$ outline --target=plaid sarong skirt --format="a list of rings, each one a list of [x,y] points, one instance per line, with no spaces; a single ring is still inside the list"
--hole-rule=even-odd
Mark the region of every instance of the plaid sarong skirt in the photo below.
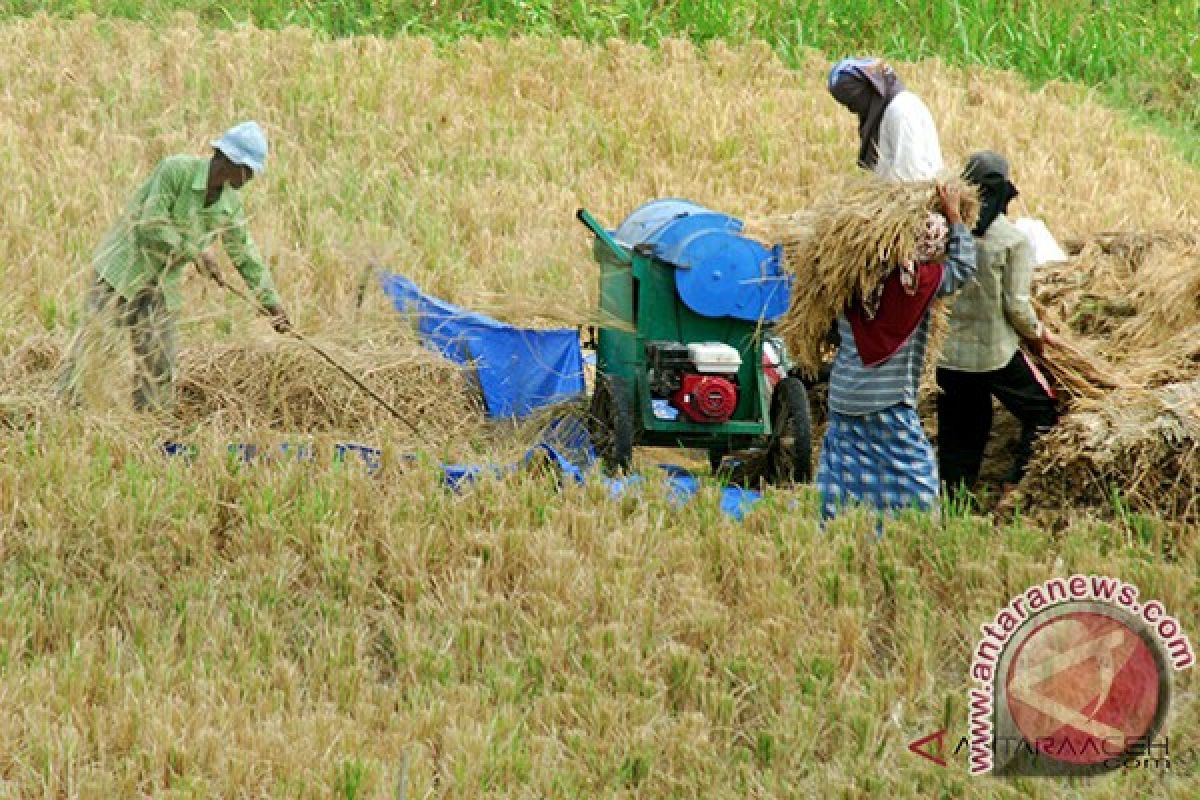
[[[913,507],[927,510],[933,507],[939,493],[939,476],[934,452],[915,409],[905,404],[899,404],[867,415],[852,416],[830,411],[827,428],[823,439],[816,481],[821,498],[823,515],[830,519],[845,505],[857,502],[884,511]]]

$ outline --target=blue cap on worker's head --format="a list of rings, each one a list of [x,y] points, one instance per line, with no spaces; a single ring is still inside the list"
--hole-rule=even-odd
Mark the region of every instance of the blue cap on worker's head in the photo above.
[[[876,63],[880,59],[873,57],[849,57],[841,60],[834,64],[830,71],[828,79],[828,89],[832,90],[834,85],[841,76],[856,69],[863,69]]]
[[[257,175],[264,172],[268,148],[266,135],[256,121],[246,121],[231,128],[218,139],[212,142],[212,146],[218,150],[234,163],[248,167]]]

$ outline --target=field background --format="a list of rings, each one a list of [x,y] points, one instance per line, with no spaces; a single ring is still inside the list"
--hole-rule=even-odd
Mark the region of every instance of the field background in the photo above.
[[[179,10],[195,13],[206,26],[225,27],[246,22],[272,29],[298,24],[333,35],[427,35],[444,42],[466,37],[530,34],[574,37],[593,42],[615,37],[651,45],[675,36],[701,43],[718,40],[739,44],[758,39],[769,44],[790,67],[803,63],[806,48],[828,53],[877,52],[908,60],[937,57],[948,63],[1016,70],[1038,85],[1048,80],[1066,80],[1097,88],[1109,101],[1167,129],[1194,158],[1200,157],[1197,61],[1200,56],[1200,4],[1195,0],[1145,3],[1134,0],[960,0],[930,3],[896,0],[861,3],[850,0],[696,0],[689,2],[654,0],[566,0],[507,0],[467,1],[345,0],[287,3],[276,0],[251,0],[236,5],[208,0],[4,0],[0,14],[19,16],[42,10],[68,15],[91,12],[107,16],[160,21]]]
[[[746,218],[799,209],[854,164],[854,123],[823,91],[829,57],[790,46],[768,21],[776,5],[697,4],[743,23],[692,29],[680,6],[648,6],[644,24],[614,3],[607,25],[527,3],[528,19],[493,3],[486,18],[451,5],[406,18],[351,5],[299,6],[298,26],[272,32],[234,25],[202,3],[183,16],[149,4],[150,22],[18,15],[4,23],[0,265],[11,288],[0,301],[10,428],[0,439],[0,776],[0,796],[351,797],[495,796],[1184,797],[1196,794],[1200,710],[1188,675],[1177,683],[1170,734],[1182,753],[1172,773],[1132,772],[1086,785],[976,782],[907,754],[904,743],[943,725],[963,734],[966,666],[979,624],[1030,583],[1080,570],[1119,575],[1168,605],[1193,635],[1200,610],[1196,532],[1086,520],[1052,531],[962,514],[897,519],[878,542],[868,520],[850,515],[820,532],[808,491],[772,492],[742,525],[723,518],[712,492],[677,510],[658,491],[614,504],[597,485],[561,491],[534,473],[455,497],[440,488],[433,464],[401,469],[392,457],[419,444],[400,427],[345,428],[386,447],[390,462],[380,478],[299,464],[248,470],[221,457],[228,438],[272,440],[304,430],[242,427],[218,418],[191,427],[202,453],[190,467],[156,457],[164,429],[118,412],[62,415],[46,405],[49,368],[68,338],[92,248],[137,183],[162,155],[204,151],[208,140],[239,118],[259,118],[273,139],[269,172],[245,190],[253,228],[301,331],[354,352],[412,358],[378,294],[354,308],[362,268],[373,257],[447,298],[517,322],[585,322],[595,299],[595,274],[574,209],[585,205],[611,224],[650,197],[679,195]],[[1108,16],[1082,15],[1077,37],[1061,26],[988,59],[916,27],[892,48],[882,16],[866,39],[889,54],[931,57],[898,69],[935,112],[950,161],[987,146],[1013,158],[1022,206],[1062,236],[1119,228],[1196,229],[1200,204],[1188,143],[1195,131],[1195,4],[1156,4],[1138,15],[1145,57],[1124,71],[1125,39],[1101,28],[1115,64],[1109,73],[999,72],[962,60],[1060,59]],[[275,359],[288,355],[261,320],[192,278],[182,328],[192,360],[244,345]],[[475,412],[441,384],[420,384],[450,422],[433,430],[429,458],[505,457],[524,433],[464,430]],[[1116,109],[1132,81],[1174,100],[1144,105],[1165,136]],[[387,32],[431,35],[338,38],[360,14]],[[460,37],[511,30],[581,36]],[[249,5],[262,23],[281,24],[277,8]],[[929,24],[954,18],[952,4],[935,4]]]

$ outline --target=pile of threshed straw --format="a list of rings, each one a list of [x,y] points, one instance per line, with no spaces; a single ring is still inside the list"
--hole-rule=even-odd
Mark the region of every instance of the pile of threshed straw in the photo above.
[[[230,427],[375,435],[385,428],[402,435],[390,413],[311,349],[298,342],[278,338],[269,340],[248,340],[189,348],[180,353],[176,417],[187,423],[218,419]],[[462,368],[411,342],[357,342],[351,345],[322,340],[319,346],[407,418],[416,428],[442,438],[479,422],[479,406]]]
[[[1100,234],[1090,240],[1068,241],[1069,261],[1044,267],[1035,276],[1034,293],[1042,318],[1055,330],[1072,338],[1078,349],[1086,350],[1085,357],[1075,361],[1084,375],[1095,369],[1105,374],[1083,390],[1082,395],[1093,397],[1109,388],[1151,387],[1188,380],[1200,372],[1200,241],[1189,235],[1162,232],[1154,233]],[[1105,386],[1107,378],[1115,381],[1116,386]]]
[[[1034,292],[1043,321],[1068,339],[1068,347],[1047,350],[1043,361],[1066,396],[1068,414],[1039,445],[1021,489],[1032,508],[1084,506],[1107,512],[1125,508],[1155,515],[1187,528],[1200,525],[1200,242],[1191,234],[1168,232],[1105,234],[1067,242],[1068,262],[1043,267],[1034,279]]]
[[[1200,524],[1200,379],[1151,389],[1120,390],[1098,399],[1080,401],[1062,423],[1039,442],[1037,453],[1021,486],[1022,493],[1038,510],[1084,506],[1111,512],[1124,508],[1153,514],[1187,527]]]
[[[225,342],[197,341],[179,352],[175,407],[163,422],[178,427],[210,426],[225,430],[349,434],[361,438],[409,441],[410,429],[393,418],[389,411],[351,382],[310,347],[291,339],[248,336]],[[480,399],[465,370],[421,346],[409,332],[401,329],[373,337],[319,337],[317,344],[415,425],[427,443],[451,441],[480,425],[483,417]],[[9,387],[22,387],[24,392],[10,392],[2,398],[9,425],[19,425],[34,417],[52,394],[65,346],[60,337],[32,337],[0,362],[0,371]],[[85,364],[81,395],[85,406],[96,410],[129,408],[133,367],[127,339],[113,335],[98,345]]]

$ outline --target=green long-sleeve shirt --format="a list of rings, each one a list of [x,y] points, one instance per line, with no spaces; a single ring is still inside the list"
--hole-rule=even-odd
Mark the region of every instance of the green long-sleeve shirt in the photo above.
[[[117,223],[110,229],[95,254],[93,262],[97,273],[123,297],[131,301],[140,291],[157,285],[162,292],[168,309],[173,312],[182,306],[181,283],[183,270],[219,236],[226,252],[249,288],[264,305],[276,305],[281,302],[271,276],[248,232],[244,208],[238,192],[226,186],[215,203],[205,207],[209,159],[186,155],[164,158],[137,192]]]

